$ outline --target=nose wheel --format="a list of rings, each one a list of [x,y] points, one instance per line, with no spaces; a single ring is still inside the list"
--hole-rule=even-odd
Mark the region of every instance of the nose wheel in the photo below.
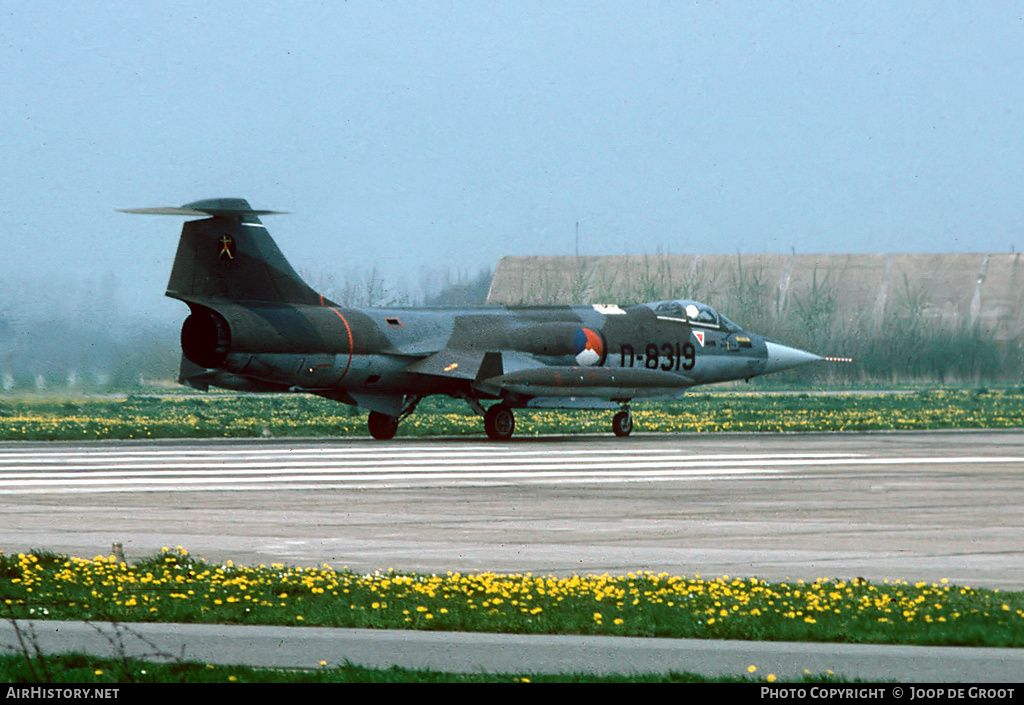
[[[619,437],[624,437],[629,436],[633,428],[631,412],[628,408],[615,414],[612,423],[612,429],[615,435]]]

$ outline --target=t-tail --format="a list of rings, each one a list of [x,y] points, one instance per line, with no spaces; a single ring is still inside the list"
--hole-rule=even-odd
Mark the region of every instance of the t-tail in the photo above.
[[[259,215],[269,215],[277,212],[252,209],[245,199],[222,198],[197,201],[180,207],[128,209],[127,213],[197,216],[205,218],[184,223],[166,294],[194,305],[226,301],[277,304],[298,304],[323,305],[323,298],[303,281],[288,262],[259,219]]]

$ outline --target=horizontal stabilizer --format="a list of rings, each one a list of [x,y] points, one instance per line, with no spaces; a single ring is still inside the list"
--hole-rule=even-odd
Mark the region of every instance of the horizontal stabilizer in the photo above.
[[[121,209],[121,212],[133,214],[147,214],[164,215],[230,217],[255,216],[285,214],[281,211],[261,210],[253,210],[245,199],[225,198],[219,199],[209,199],[193,202],[180,207],[158,207],[127,209]]]

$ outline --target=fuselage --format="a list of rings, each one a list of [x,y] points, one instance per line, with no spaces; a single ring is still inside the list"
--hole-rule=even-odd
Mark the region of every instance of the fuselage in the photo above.
[[[187,357],[201,367],[223,371],[230,387],[246,379],[255,388],[304,390],[348,401],[347,394],[453,394],[481,398],[553,396],[599,397],[610,399],[673,397],[695,385],[753,377],[767,372],[770,358],[764,338],[744,331],[703,303],[680,301],[665,301],[634,306],[486,307],[467,309],[392,309],[297,305],[281,306],[258,303],[232,302],[197,304],[182,330],[182,346]],[[426,364],[440,350],[447,351],[451,361],[435,369]],[[500,355],[500,368],[488,370],[480,367],[486,354]]]

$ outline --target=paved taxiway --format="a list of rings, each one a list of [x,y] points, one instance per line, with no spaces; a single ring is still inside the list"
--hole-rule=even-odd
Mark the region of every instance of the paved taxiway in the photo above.
[[[520,438],[497,444],[475,439],[399,439],[385,444],[360,439],[0,444],[0,551],[42,548],[87,557],[109,553],[112,542],[121,542],[129,559],[152,555],[163,546],[182,546],[208,560],[249,563],[328,564],[360,571],[392,568],[415,571],[482,570],[563,574],[650,571],[713,577],[724,574],[779,579],[830,577],[937,581],[1018,590],[1024,586],[1024,432],[966,432],[776,435],[639,435],[623,440],[607,437]]]
[[[1024,649],[988,649],[670,639],[394,631],[295,627],[257,627],[232,625],[160,624],[94,625],[72,622],[20,623],[24,634],[34,634],[34,642],[44,652],[78,651],[106,656],[123,655],[111,645],[119,643],[124,655],[232,665],[240,663],[269,668],[319,668],[322,661],[330,665],[349,663],[372,668],[399,667],[457,673],[565,673],[612,674],[688,672],[712,676],[749,676],[748,667],[755,664],[757,678],[773,674],[780,680],[799,680],[808,671],[816,675],[830,672],[847,679],[906,682],[1021,683],[1024,678]],[[0,622],[0,644],[18,644],[11,624]]]

